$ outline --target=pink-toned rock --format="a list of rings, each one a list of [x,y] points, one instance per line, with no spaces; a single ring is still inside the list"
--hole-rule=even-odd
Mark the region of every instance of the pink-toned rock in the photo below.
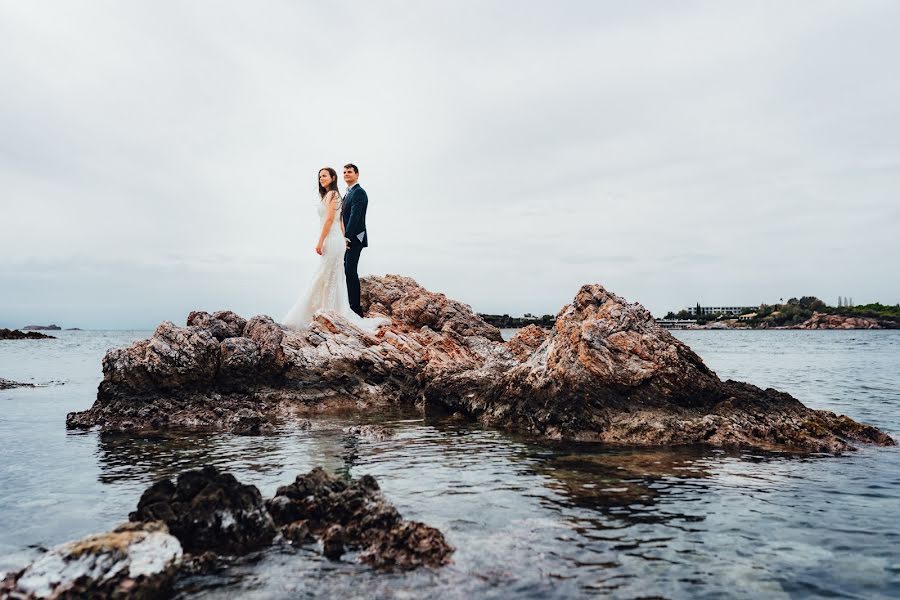
[[[387,275],[383,277],[367,277],[362,279],[361,304],[365,311],[384,315],[415,328],[428,327],[434,331],[443,332],[451,330],[463,336],[481,336],[500,343],[502,339],[499,329],[487,323],[473,312],[470,306],[448,298],[444,294],[431,292],[418,285],[413,279],[397,275]]]
[[[506,344],[508,348],[519,362],[523,362],[528,359],[535,350],[540,347],[549,335],[549,331],[536,325],[532,324],[520,329],[516,333]]]
[[[864,317],[855,317],[814,312],[814,314],[806,321],[795,327],[798,329],[882,329],[881,324],[875,319]]]
[[[216,338],[241,317],[195,314],[188,322],[208,324],[212,332],[197,326],[179,328],[164,322],[150,339],[109,353],[104,360],[104,380],[93,408],[67,417],[69,427],[101,426],[106,429],[185,427],[227,428],[244,433],[263,432],[269,423],[282,417],[401,403],[476,419],[489,426],[531,432],[542,436],[623,444],[708,444],[837,452],[851,448],[852,441],[893,444],[893,439],[875,429],[829,413],[810,410],[789,395],[733,381],[722,382],[689,347],[658,326],[647,310],[596,285],[582,286],[572,303],[562,308],[551,331],[528,326],[504,344],[498,331],[460,303],[424,289],[409,278],[393,275],[363,279],[363,304],[370,312],[389,316],[392,322],[371,335],[335,314],[320,313],[304,331],[289,331],[263,315],[247,320],[241,336]]]

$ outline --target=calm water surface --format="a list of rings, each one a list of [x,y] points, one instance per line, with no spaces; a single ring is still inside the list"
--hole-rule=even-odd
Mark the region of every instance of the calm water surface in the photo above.
[[[371,441],[344,433],[344,428],[362,419],[318,420],[309,432],[285,426],[279,435],[266,437],[184,434],[145,438],[65,431],[65,413],[90,407],[100,378],[100,359],[107,349],[147,337],[150,332],[58,332],[59,340],[0,341],[0,377],[49,386],[0,392],[0,571],[18,568],[49,546],[108,528],[126,519],[144,488],[155,479],[208,463],[231,471],[243,482],[257,484],[264,496],[316,465],[354,476],[371,473],[404,515],[441,528],[457,550],[450,568],[380,575],[349,560],[335,563],[322,559],[315,548],[277,548],[253,555],[213,575],[183,581],[179,595],[194,598],[382,597],[387,598],[565,598],[594,596],[688,598],[898,598],[900,587],[900,449],[869,448],[837,458],[800,458],[758,453],[727,453],[707,448],[628,449],[552,443],[482,429],[424,420],[415,413],[372,414],[371,419],[391,422],[399,433],[387,441]],[[900,436],[900,332],[689,331],[676,333],[720,375],[788,391],[808,405],[844,413]]]

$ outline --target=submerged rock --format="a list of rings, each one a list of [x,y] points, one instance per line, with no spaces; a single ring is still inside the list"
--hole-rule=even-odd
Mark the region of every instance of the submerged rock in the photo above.
[[[379,441],[383,441],[392,438],[395,434],[394,430],[388,427],[376,424],[370,424],[368,425],[361,425],[348,427],[343,430],[350,434],[369,439]]]
[[[323,545],[323,554],[335,561],[348,550],[360,550],[360,560],[381,569],[409,569],[421,566],[440,566],[448,563],[453,550],[439,530],[417,522],[403,520],[397,510],[385,500],[375,479],[366,475],[357,480],[345,481],[317,468],[304,475],[299,475],[291,485],[280,487],[267,505],[276,523],[282,526],[285,537],[294,539],[305,534],[321,538]]]
[[[168,478],[157,482],[144,492],[135,511],[128,516],[133,522],[163,521],[182,544],[185,550],[194,554],[210,550],[222,553],[242,554],[269,544],[275,534],[275,527],[256,486],[240,484],[230,473],[221,473],[212,466],[203,469],[188,471],[179,475],[175,484]]]
[[[705,443],[715,445],[834,452],[851,449],[854,441],[891,445],[895,442],[883,432],[832,413],[809,409],[787,394],[733,381],[722,382],[690,348],[659,326],[642,305],[628,302],[598,285],[582,286],[572,303],[562,308],[551,331],[527,326],[504,344],[498,330],[481,319],[468,306],[422,288],[410,278],[392,275],[363,279],[362,306],[371,313],[389,316],[392,322],[371,335],[335,314],[320,313],[305,331],[288,331],[264,315],[245,320],[231,312],[192,313],[185,328],[163,322],[150,339],[108,353],[103,362],[104,378],[92,409],[67,416],[67,426],[125,430],[178,427],[227,429],[243,433],[264,433],[274,420],[332,410],[365,410],[374,405],[414,404],[427,411],[457,415],[495,427],[530,432],[547,437],[641,445]]]
[[[169,533],[165,525],[159,522],[125,524],[110,532],[94,535],[55,547],[24,569],[0,582],[0,595],[4,598],[162,598],[169,597],[170,588],[182,559],[182,548],[178,540]]]

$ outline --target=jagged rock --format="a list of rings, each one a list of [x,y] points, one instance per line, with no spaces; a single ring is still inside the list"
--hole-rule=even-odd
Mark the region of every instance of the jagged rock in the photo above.
[[[240,484],[230,473],[221,473],[212,466],[179,474],[176,484],[167,478],[153,484],[141,497],[136,511],[129,515],[130,520],[135,522],[161,520],[167,524],[171,533],[179,539],[187,552],[196,553],[212,550],[219,552],[242,554],[268,544],[275,535],[275,527],[256,486]]]
[[[364,277],[361,293],[361,305],[365,311],[388,316],[415,328],[427,327],[438,332],[453,331],[463,336],[480,336],[496,342],[503,342],[499,329],[487,323],[472,311],[470,306],[448,298],[443,294],[431,292],[418,285],[413,279],[396,275],[389,275],[382,277]]]
[[[35,387],[34,384],[26,383],[21,383],[1,378],[0,379],[0,390],[9,389],[19,387]]]
[[[721,382],[686,345],[657,325],[648,311],[638,304],[630,304],[598,285],[583,286],[573,302],[558,313],[556,324],[545,341],[524,363],[516,364],[499,355],[485,362],[475,378],[464,372],[461,383],[451,378],[425,390],[439,404],[455,402],[490,425],[536,432],[546,436],[621,444],[656,445],[703,443],[720,446],[750,446],[836,452],[852,448],[848,440],[889,445],[895,442],[884,433],[828,412],[810,410],[790,395],[733,381]]]
[[[182,548],[178,539],[169,534],[165,524],[158,522],[124,524],[111,532],[93,535],[80,540],[63,544],[52,549],[24,569],[0,582],[0,597],[29,599],[44,598],[65,599],[88,598],[131,598],[144,599],[169,597],[171,584],[176,574],[182,558]]]
[[[377,568],[389,570],[396,568],[403,569],[410,569],[422,566],[440,566],[448,563],[452,550],[439,530],[418,522],[405,521],[390,529],[386,534],[375,539],[360,555],[360,560]]]
[[[220,553],[241,554],[269,545],[275,537],[277,520],[284,538],[299,545],[322,540],[324,555],[336,561],[348,550],[361,550],[360,560],[383,570],[447,565],[453,552],[440,531],[418,522],[405,521],[381,494],[375,479],[369,476],[347,482],[325,473],[320,467],[297,477],[293,484],[279,488],[276,496],[264,504],[256,487],[239,483],[233,475],[211,467],[180,473],[175,484],[167,479],[155,483],[142,494],[137,510],[129,515],[130,521],[110,531],[57,546],[21,570],[0,579],[0,598],[33,599],[123,598],[150,599],[171,597],[173,584],[177,576],[202,574],[228,560]]]
[[[219,343],[208,331],[197,327],[180,328],[166,320],[158,326],[149,340],[138,342],[127,348],[109,350],[103,360],[104,379],[98,395],[133,394],[137,395],[151,391],[157,392],[196,388],[212,384],[218,369]]]
[[[301,533],[308,533],[322,539],[324,556],[336,560],[348,550],[361,550],[360,560],[381,569],[409,569],[424,565],[440,566],[448,563],[453,550],[445,540],[441,532],[421,523],[403,520],[397,510],[385,500],[375,479],[367,475],[348,482],[330,475],[319,467],[306,474],[297,476],[294,483],[278,488],[275,497],[267,502],[268,509],[286,537],[292,539]]]
[[[512,338],[506,342],[506,346],[519,362],[523,362],[528,359],[537,348],[545,341],[549,334],[548,330],[532,324],[518,330]]]
[[[882,329],[882,326],[878,320],[865,317],[855,317],[814,312],[812,316],[806,321],[795,327],[797,329]]]
[[[692,350],[658,325],[647,310],[595,285],[582,286],[572,303],[562,308],[551,331],[528,326],[504,344],[498,331],[462,304],[423,289],[410,279],[393,275],[363,278],[363,304],[370,312],[389,316],[393,322],[371,335],[336,314],[320,313],[304,331],[288,331],[264,315],[249,319],[238,336],[219,338],[236,332],[241,319],[232,313],[193,313],[185,329],[163,322],[151,339],[108,353],[103,362],[104,378],[93,408],[67,416],[67,426],[126,430],[174,427],[217,428],[252,433],[263,432],[275,419],[301,417],[327,410],[367,409],[376,405],[413,404],[433,413],[458,414],[494,427],[530,432],[549,437],[627,444],[704,444],[837,452],[852,448],[853,441],[893,444],[893,440],[878,430],[826,412],[810,410],[789,395],[732,381],[722,382]]]
[[[40,339],[57,339],[53,336],[43,334],[36,331],[29,331],[25,332],[17,330],[13,330],[4,328],[0,328],[0,340]]]
[[[220,341],[227,339],[241,336],[247,323],[246,319],[242,318],[234,312],[225,310],[216,312],[211,315],[203,311],[194,311],[189,314],[186,324],[188,326],[192,326],[207,330],[213,336]]]

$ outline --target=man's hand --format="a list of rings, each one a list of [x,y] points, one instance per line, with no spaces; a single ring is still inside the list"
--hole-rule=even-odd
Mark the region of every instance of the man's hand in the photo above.
[[[345,238],[345,247],[346,249],[350,249],[350,247],[351,243],[349,239]]]

